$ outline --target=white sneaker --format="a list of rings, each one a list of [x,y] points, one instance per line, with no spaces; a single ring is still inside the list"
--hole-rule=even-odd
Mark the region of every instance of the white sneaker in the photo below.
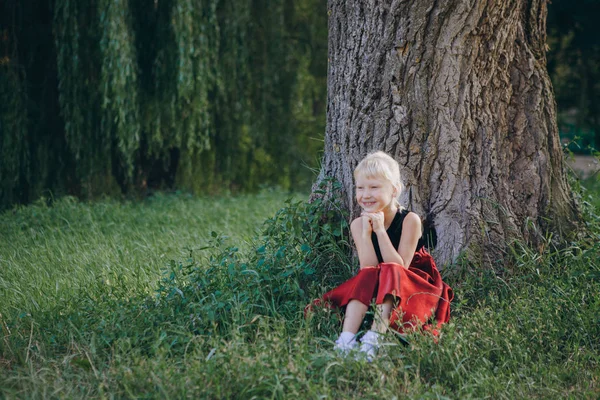
[[[369,362],[372,362],[376,356],[380,343],[382,339],[381,335],[374,331],[370,330],[361,338],[361,345],[359,351],[362,356]]]
[[[335,340],[334,350],[342,354],[342,355],[346,355],[350,352],[358,347],[358,343],[355,338],[356,334],[349,332],[342,332],[336,341]]]

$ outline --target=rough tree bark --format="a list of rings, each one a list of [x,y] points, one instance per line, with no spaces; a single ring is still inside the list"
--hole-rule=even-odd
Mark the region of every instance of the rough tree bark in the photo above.
[[[371,150],[384,150],[398,159],[406,187],[401,198],[403,204],[423,217],[437,234],[436,256],[441,264],[454,260],[463,250],[472,261],[494,264],[504,258],[507,244],[516,239],[523,239],[533,245],[539,244],[540,232],[554,232],[560,237],[574,230],[579,214],[564,173],[564,162],[557,129],[554,96],[546,68],[546,0],[370,0],[330,0],[328,4],[329,22],[328,108],[324,158],[315,187],[326,177],[333,177],[343,183],[345,204],[354,216],[358,214],[352,191],[354,166]]]

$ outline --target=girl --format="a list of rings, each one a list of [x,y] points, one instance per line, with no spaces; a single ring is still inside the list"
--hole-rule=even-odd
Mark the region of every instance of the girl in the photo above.
[[[449,320],[449,304],[453,296],[451,289],[443,282],[432,258],[425,250],[421,238],[422,227],[419,216],[402,208],[397,200],[402,188],[398,163],[386,153],[379,151],[368,155],[359,163],[354,172],[356,187],[356,200],[363,213],[351,223],[351,232],[358,254],[360,269],[357,275],[324,295],[314,303],[324,302],[332,307],[346,307],[342,331],[335,343],[335,349],[344,353],[359,347],[369,360],[373,358],[381,341],[381,335],[390,327],[400,332],[410,328],[420,327],[433,316],[438,326]],[[373,300],[375,305],[375,318],[371,329],[362,336],[360,347],[356,335]],[[425,329],[430,329],[431,325],[425,325]]]

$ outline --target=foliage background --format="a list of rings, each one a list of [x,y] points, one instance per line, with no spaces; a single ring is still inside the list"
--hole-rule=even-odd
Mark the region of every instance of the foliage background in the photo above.
[[[0,4],[0,130],[0,205],[32,201],[49,192],[87,197],[103,194],[142,193],[149,189],[182,189],[202,194],[255,189],[266,185],[308,189],[323,139],[326,83],[326,14],[324,5],[316,0],[289,1],[285,0],[241,2],[230,0],[157,0],[149,3],[141,0],[92,0],[84,3],[72,0],[27,0]]]
[[[262,186],[279,186],[285,189],[308,190],[318,164],[325,127],[327,56],[327,12],[325,0],[256,0],[245,2],[230,0],[154,0],[90,0],[84,3],[73,0],[23,0],[0,2],[0,209],[46,197],[66,195],[89,198],[101,195],[142,194],[159,189],[176,189],[206,194],[256,190]],[[599,148],[600,32],[594,27],[600,11],[600,0],[576,2],[556,0],[548,5],[548,69],[554,83],[561,133],[574,152],[590,152],[590,147]]]
[[[600,0],[588,0],[573,2],[566,0],[554,0],[549,4],[547,24],[548,36],[548,68],[554,87],[558,110],[558,120],[560,132],[564,143],[570,143],[569,149],[577,153],[588,153],[600,150],[600,31],[597,26],[597,21],[600,14]]]

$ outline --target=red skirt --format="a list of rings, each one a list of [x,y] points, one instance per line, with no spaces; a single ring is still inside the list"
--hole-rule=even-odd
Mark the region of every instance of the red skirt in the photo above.
[[[375,267],[362,268],[357,275],[328,292],[308,306],[306,310],[311,309],[313,305],[321,305],[338,308],[346,306],[350,300],[355,299],[368,306],[373,303],[382,304],[386,295],[393,296],[395,305],[390,316],[390,327],[401,333],[405,331],[422,327],[437,334],[436,328],[449,321],[450,315],[450,303],[453,298],[452,289],[442,280],[432,256],[423,248],[416,252],[408,269],[396,263],[382,263]]]

